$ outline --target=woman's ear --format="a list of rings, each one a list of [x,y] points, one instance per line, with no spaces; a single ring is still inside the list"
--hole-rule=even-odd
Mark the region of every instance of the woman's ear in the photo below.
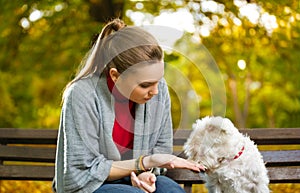
[[[120,75],[120,74],[116,68],[112,68],[109,70],[109,74],[114,83],[116,83],[116,82],[118,79]]]

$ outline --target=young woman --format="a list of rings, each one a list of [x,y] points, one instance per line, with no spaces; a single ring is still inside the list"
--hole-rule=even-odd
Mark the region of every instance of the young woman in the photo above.
[[[187,160],[172,155],[172,129],[170,109],[170,100],[167,86],[163,77],[164,73],[163,51],[153,36],[139,27],[127,27],[122,20],[116,19],[108,23],[103,29],[97,40],[83,62],[81,71],[67,86],[63,96],[63,104],[58,137],[54,184],[54,189],[60,193],[76,192],[81,193],[97,193],[108,192],[112,193],[123,192],[151,192],[164,193],[185,192],[178,184],[163,175],[153,174],[153,168],[184,168],[199,172],[203,167]]]

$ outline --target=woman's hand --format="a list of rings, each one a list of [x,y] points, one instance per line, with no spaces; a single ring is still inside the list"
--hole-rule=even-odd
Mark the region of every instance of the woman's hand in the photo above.
[[[177,168],[188,169],[198,172],[203,171],[205,171],[205,167],[193,161],[184,159],[170,154],[153,154],[153,155],[145,157],[144,160],[144,165],[152,167],[161,167],[171,169]]]
[[[137,177],[136,175],[133,171],[131,174],[131,179],[132,185],[141,189],[147,193],[151,193],[155,191],[156,189],[155,183],[156,181],[156,176],[150,172],[144,172],[140,174]]]

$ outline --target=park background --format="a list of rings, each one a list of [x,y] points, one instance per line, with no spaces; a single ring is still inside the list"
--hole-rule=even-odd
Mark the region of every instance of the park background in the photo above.
[[[266,0],[262,1],[256,0],[221,0],[215,1],[159,0],[45,0],[41,1],[35,0],[0,0],[0,91],[1,95],[0,106],[0,127],[24,128],[58,128],[61,103],[62,92],[66,84],[73,78],[82,59],[91,46],[95,35],[100,32],[104,23],[115,17],[120,17],[129,25],[141,26],[150,24],[166,26],[181,32],[172,43],[173,49],[165,51],[166,73],[166,79],[178,86],[169,84],[171,93],[174,128],[190,128],[195,117],[201,117],[212,114],[212,95],[206,78],[196,68],[192,61],[201,61],[206,66],[207,57],[217,65],[225,87],[226,95],[222,102],[226,108],[224,115],[232,120],[238,128],[284,128],[300,126],[300,83],[299,79],[300,69],[300,0]],[[0,193],[13,192],[51,192],[51,182],[11,181],[0,181]],[[291,184],[271,185],[274,193],[283,193],[300,191],[299,185]],[[189,84],[183,84],[176,82],[177,76],[172,77],[167,73],[169,69],[175,69],[181,72],[178,76],[187,79]],[[196,192],[205,188],[200,186],[193,189]]]

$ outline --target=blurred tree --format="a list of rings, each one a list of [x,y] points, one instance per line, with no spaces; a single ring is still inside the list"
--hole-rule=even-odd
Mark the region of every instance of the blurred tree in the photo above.
[[[88,13],[89,7],[88,3],[81,1],[73,1],[71,4],[66,1],[33,1],[21,2],[19,1],[5,2],[1,0],[0,17],[1,21],[6,21],[0,23],[0,49],[1,53],[0,57],[1,77],[1,90],[5,98],[2,98],[0,104],[1,108],[0,123],[0,127],[57,127],[58,123],[61,93],[66,82],[70,80],[70,76],[89,47],[89,44],[92,34],[100,30],[99,23],[93,21]]]
[[[295,127],[300,125],[300,104],[299,79],[297,74],[300,72],[300,65],[296,55],[299,51],[300,23],[300,6],[298,0],[288,1],[276,1],[272,0],[264,1],[248,1],[244,0],[224,1],[220,0],[216,1],[186,1],[159,1],[155,6],[153,2],[145,1],[135,1],[127,4],[126,14],[135,24],[150,23],[155,23],[158,15],[169,14],[185,10],[192,14],[195,29],[190,32],[193,36],[198,38],[198,43],[206,46],[215,59],[219,67],[222,72],[227,89],[227,111],[226,116],[234,120],[238,127]],[[190,52],[194,52],[192,42],[189,42],[190,48]],[[190,82],[196,82],[198,78],[193,78]],[[174,23],[170,21],[176,29],[179,26],[174,26]],[[184,66],[177,64],[184,70]],[[187,42],[185,38],[181,40]],[[177,20],[183,19],[176,17]],[[210,100],[208,98],[202,100]]]
[[[103,23],[110,19],[114,17],[120,17],[120,19],[123,15],[123,9],[125,1],[123,0],[89,0],[89,12],[92,17],[97,21]]]
[[[297,0],[277,2],[273,0],[261,1],[245,1],[241,0],[227,1],[187,1],[183,0],[173,1],[164,0],[160,1],[90,0],[64,0],[42,1],[28,0],[24,2],[0,0],[0,19],[5,22],[0,22],[0,80],[0,89],[2,96],[0,103],[0,127],[57,127],[59,117],[61,93],[66,83],[72,78],[80,61],[89,47],[91,37],[100,30],[102,22],[116,16],[124,17],[127,22],[137,24],[136,20],[153,23],[157,16],[167,13],[175,13],[180,10],[187,10],[193,17],[194,31],[188,31],[193,38],[198,37],[198,42],[188,41],[186,37],[179,41],[178,46],[190,53],[196,53],[197,45],[205,45],[216,61],[222,73],[227,90],[227,104],[226,115],[234,120],[239,127],[288,127],[299,126],[300,114],[300,88],[298,75],[300,68],[298,57],[300,25],[299,4]],[[206,94],[201,85],[208,84],[188,68],[188,61],[173,53],[175,57],[171,56],[166,57],[167,60],[173,57],[169,64],[180,68],[196,90],[200,88],[200,99],[201,116],[212,113],[211,108],[210,94]],[[174,118],[186,120],[185,113],[180,114],[174,111]],[[180,109],[179,104],[173,103],[174,109]],[[177,98],[173,92],[172,98]],[[192,108],[187,111],[193,112]]]
[[[299,49],[300,43],[299,39],[300,35],[300,19],[297,5],[298,1],[289,1],[278,3],[274,1],[266,1],[257,3],[235,4],[240,9],[228,14],[222,15],[218,21],[218,25],[212,30],[210,36],[202,39],[203,44],[206,45],[215,57],[217,62],[227,75],[228,95],[228,100],[232,106],[232,111],[230,116],[235,119],[238,127],[292,127],[299,126],[300,105],[299,80],[296,74],[300,73],[300,63],[295,57]],[[257,13],[256,19],[251,17]],[[211,19],[217,15],[212,14]]]
[[[113,17],[117,17],[122,15],[123,5],[124,1],[120,0],[71,0],[35,1],[37,0],[17,1],[10,1],[0,0],[0,20],[4,22],[0,22],[0,77],[1,81],[0,86],[2,97],[0,104],[0,127],[57,127],[59,118],[61,94],[64,87],[74,74],[79,63],[90,46],[92,37],[101,30],[101,24]]]

